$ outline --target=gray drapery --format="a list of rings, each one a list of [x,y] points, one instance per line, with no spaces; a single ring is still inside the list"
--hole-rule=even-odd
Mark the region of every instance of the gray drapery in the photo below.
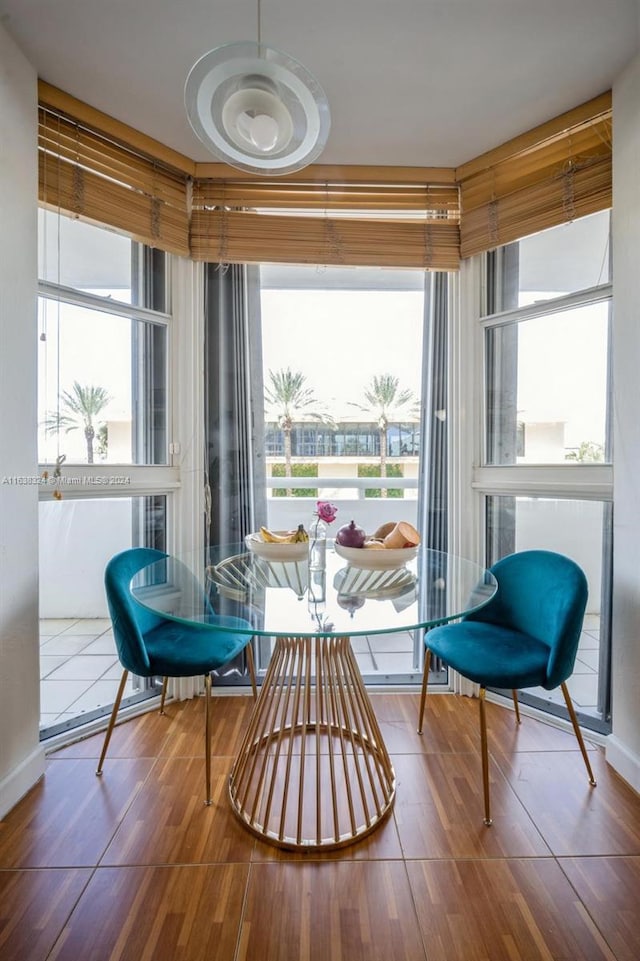
[[[214,551],[220,545],[236,545],[242,550],[245,535],[256,530],[266,520],[266,491],[264,457],[264,397],[262,367],[259,268],[242,265],[226,265],[206,264],[205,269],[205,389],[205,476],[206,490],[205,545]],[[215,673],[219,683],[230,685],[247,683],[246,653],[244,652]],[[247,617],[242,603],[218,596],[214,605],[218,612]]]
[[[238,544],[266,518],[266,496],[264,454],[263,380],[262,376],[259,268],[250,268],[244,265],[225,265],[207,264],[205,268],[205,424],[206,442],[205,461],[208,480],[209,506],[205,538],[207,545]]]
[[[423,379],[423,404],[420,476],[420,487],[423,494],[419,511],[419,521],[422,535],[429,549],[447,552],[448,546],[448,422],[448,274],[441,272],[426,274],[425,285],[425,342],[424,357],[426,373]]]
[[[421,496],[418,509],[418,521],[422,540],[430,550],[446,552],[448,548],[448,353],[449,279],[445,272],[425,273],[423,370],[422,387],[420,485]],[[437,558],[432,562],[436,567],[421,571],[421,575],[432,588],[422,594],[426,614],[432,619],[445,609],[445,598],[440,585],[447,575],[446,569],[437,569],[441,563]],[[414,670],[421,670],[424,651],[423,631],[417,631],[414,641]],[[444,667],[438,658],[432,658],[430,670],[433,676],[441,673]]]

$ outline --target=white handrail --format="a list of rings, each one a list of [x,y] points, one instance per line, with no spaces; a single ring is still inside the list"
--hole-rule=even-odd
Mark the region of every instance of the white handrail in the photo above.
[[[340,489],[347,489],[351,488],[366,489],[398,488],[405,489],[418,489],[418,478],[392,477],[312,477],[306,476],[304,477],[266,477],[266,488],[285,489],[294,487],[298,489],[325,487]]]

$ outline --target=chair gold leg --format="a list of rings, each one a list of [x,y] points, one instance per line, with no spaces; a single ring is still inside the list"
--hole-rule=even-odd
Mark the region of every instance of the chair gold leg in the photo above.
[[[205,803],[208,807],[212,804],[211,793],[211,730],[210,713],[211,691],[211,674],[208,672],[205,676],[205,759],[206,781],[206,794]]]
[[[97,769],[95,774],[101,777],[103,764],[105,758],[112,734],[128,675],[128,670],[124,669],[118,689],[112,710],[108,726],[105,734],[105,738]]]
[[[257,688],[255,674],[255,669],[252,643],[251,641],[246,645],[247,662],[253,694],[254,700],[257,698]]]
[[[492,822],[490,810],[489,766],[487,735],[485,701],[485,695],[486,691],[484,687],[480,687],[479,698],[480,725],[481,733],[481,743],[482,765],[485,817],[484,820],[485,825],[490,826]]]
[[[567,687],[566,682],[562,682],[561,687],[572,724],[582,755],[587,770],[589,782],[592,786],[596,786],[596,781],[593,773],[584,741],[577,719],[571,698]]]
[[[425,647],[425,653],[423,675],[421,695],[417,733],[422,734],[423,732],[423,718],[426,701],[429,668],[430,664],[431,653],[428,647]]]
[[[521,719],[520,715],[518,698],[516,689],[512,689],[512,695],[516,717],[517,724],[521,724]]]
[[[167,690],[168,681],[168,677],[164,675],[163,679],[163,683],[161,695],[161,700],[159,714],[164,715],[165,713],[164,708]]]

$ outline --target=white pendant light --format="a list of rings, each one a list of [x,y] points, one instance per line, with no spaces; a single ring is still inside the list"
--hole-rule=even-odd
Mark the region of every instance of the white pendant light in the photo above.
[[[330,127],[330,114],[326,95],[318,82],[299,62],[279,51],[254,42],[239,42],[216,47],[199,59],[189,73],[185,88],[185,104],[189,120],[197,136],[218,159],[247,172],[281,175],[302,169],[318,157],[326,144]]]

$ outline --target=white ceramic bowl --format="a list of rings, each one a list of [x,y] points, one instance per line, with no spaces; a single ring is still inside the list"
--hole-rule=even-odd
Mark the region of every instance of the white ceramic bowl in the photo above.
[[[283,543],[264,542],[260,533],[256,532],[245,536],[245,543],[248,550],[267,560],[284,562],[289,561],[299,561],[305,559],[308,555],[309,546],[308,542]],[[287,531],[275,531],[274,533],[283,534]]]
[[[418,548],[414,547],[395,549],[381,549],[351,548],[335,543],[335,550],[338,555],[346,560],[351,566],[367,570],[389,570],[401,567],[409,561],[416,557]]]
[[[348,565],[337,572],[334,578],[334,586],[339,593],[343,595],[374,599],[393,598],[411,591],[415,593],[416,577],[403,566],[390,570],[364,570]]]

